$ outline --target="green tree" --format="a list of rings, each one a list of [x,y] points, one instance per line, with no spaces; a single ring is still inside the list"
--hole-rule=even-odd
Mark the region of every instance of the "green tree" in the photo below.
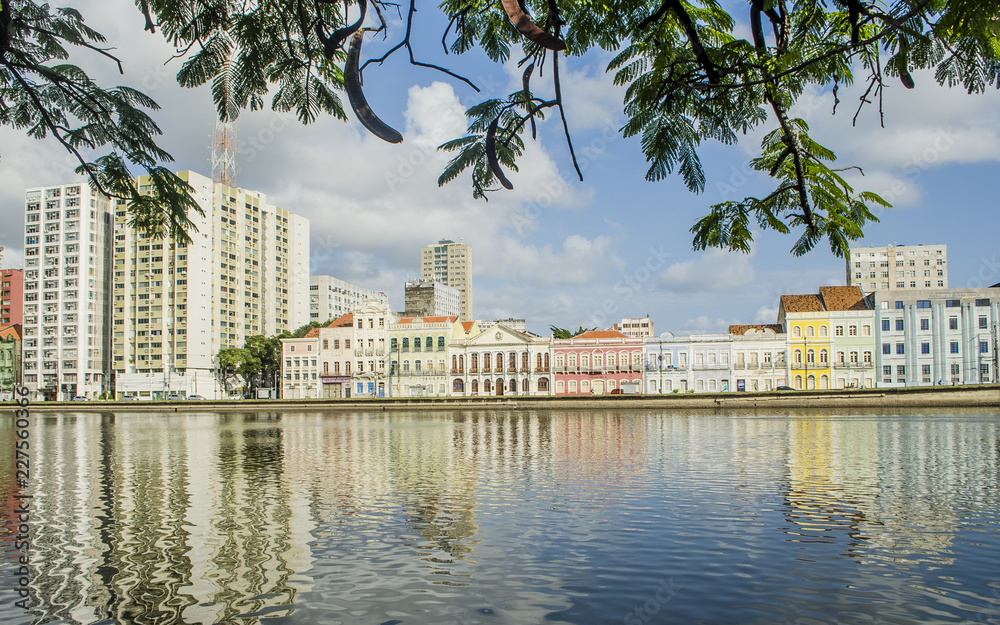
[[[553,338],[560,339],[568,339],[590,331],[596,330],[598,328],[584,328],[583,326],[579,326],[577,330],[573,331],[553,326],[549,326],[553,334]]]
[[[222,348],[218,354],[218,373],[220,383],[227,393],[235,387],[237,376],[241,375],[244,368],[244,364],[250,355],[242,348]]]
[[[527,135],[547,112],[557,112],[575,165],[573,149],[560,82],[560,59],[599,48],[616,53],[607,69],[625,89],[623,136],[640,138],[651,182],[678,173],[692,192],[704,191],[706,182],[698,151],[705,140],[734,144],[740,134],[762,126],[771,128],[750,166],[773,179],[773,191],[763,196],[716,204],[691,227],[694,247],[749,251],[754,227],[798,235],[792,253],[803,254],[825,238],[836,255],[843,254],[885,200],[847,185],[831,151],[812,140],[806,122],[788,113],[809,86],[838,88],[858,80],[868,83],[863,102],[879,102],[886,79],[895,79],[912,89],[916,69],[932,69],[935,81],[975,93],[1000,86],[1000,6],[966,0],[750,0],[727,11],[715,0],[512,0],[443,0],[439,6],[451,20],[441,40],[447,51],[462,53],[479,47],[494,62],[505,63],[518,43],[523,51],[523,88],[505,97],[488,99],[468,109],[469,133],[440,147],[456,154],[438,181],[444,185],[469,171],[475,197],[511,187],[503,168],[515,170]],[[201,0],[193,4],[167,0],[135,0],[150,32],[160,31],[180,52],[179,84],[189,87],[210,84],[220,119],[233,119],[244,109],[270,108],[295,112],[303,124],[325,115],[346,119],[339,93],[346,93],[355,117],[376,136],[395,143],[403,137],[375,116],[362,91],[361,71],[405,50],[412,65],[443,72],[474,87],[473,83],[445,68],[416,58],[409,40],[415,28],[415,0],[406,7],[375,0],[246,3],[241,0]],[[95,186],[129,201],[133,221],[159,234],[188,228],[187,211],[196,209],[183,183],[156,163],[170,160],[153,142],[158,129],[144,110],[156,110],[155,102],[134,89],[98,87],[76,66],[63,63],[72,47],[114,58],[74,9],[53,9],[29,0],[0,0],[0,123],[21,128],[37,138],[52,136],[77,156]],[[364,38],[389,35],[396,38],[386,55],[361,62]],[[133,190],[131,166],[150,171],[156,192],[148,199]],[[554,97],[540,98],[531,86],[545,62]],[[112,153],[89,161],[82,153],[107,147]],[[368,7],[377,15],[361,27]],[[389,28],[394,12],[404,27]]]
[[[250,385],[251,392],[255,392],[257,388],[268,388],[276,381],[281,369],[281,355],[282,351],[280,337],[267,337],[263,335],[252,335],[246,339],[244,349],[248,356],[241,374],[247,379]]]

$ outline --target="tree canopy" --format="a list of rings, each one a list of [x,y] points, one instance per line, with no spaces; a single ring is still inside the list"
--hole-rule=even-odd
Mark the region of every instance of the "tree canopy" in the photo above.
[[[518,51],[524,86],[506,97],[486,99],[468,109],[468,133],[440,146],[455,155],[439,179],[440,185],[469,176],[476,198],[512,187],[503,170],[515,170],[528,138],[548,111],[557,114],[575,165],[572,142],[560,80],[559,59],[599,49],[614,53],[607,70],[625,90],[623,136],[639,138],[650,182],[678,173],[691,192],[702,192],[707,182],[698,151],[707,140],[735,145],[740,135],[758,127],[770,128],[750,166],[774,180],[768,195],[714,204],[691,227],[694,247],[749,251],[755,228],[796,235],[792,253],[803,254],[825,239],[835,254],[844,254],[884,200],[872,192],[852,188],[840,174],[851,167],[835,167],[835,154],[811,138],[807,123],[789,113],[809,85],[833,89],[859,81],[867,85],[862,101],[882,110],[881,95],[888,79],[913,89],[916,69],[931,69],[936,82],[975,93],[1000,86],[1000,7],[970,0],[832,0],[752,0],[724,5],[712,0],[443,0],[439,6],[450,20],[440,39],[445,53],[464,53],[477,47],[499,64]],[[374,114],[363,93],[361,74],[404,50],[413,66],[442,72],[475,88],[474,83],[440,65],[416,58],[410,44],[416,0],[404,5],[373,0],[289,0],[282,2],[135,0],[148,31],[162,35],[177,48],[179,84],[190,88],[210,84],[220,119],[231,120],[246,108],[293,112],[306,125],[325,115],[347,119],[341,95],[346,94],[354,115],[373,134],[395,144],[403,137]],[[128,200],[133,222],[158,234],[180,234],[189,227],[188,211],[197,209],[185,184],[163,166],[171,157],[156,146],[155,102],[134,89],[98,86],[68,60],[70,48],[87,49],[117,63],[100,34],[87,27],[78,11],[25,0],[0,0],[0,123],[23,129],[36,138],[53,137],[80,160],[80,168],[102,192]],[[364,40],[388,35],[396,38],[384,56],[362,60]],[[138,195],[131,182],[141,169],[153,175],[154,197]],[[555,97],[541,99],[533,89],[545,66]]]
[[[585,328],[581,325],[574,331],[554,326],[550,326],[553,338],[558,339],[569,339],[593,330],[598,328]]]

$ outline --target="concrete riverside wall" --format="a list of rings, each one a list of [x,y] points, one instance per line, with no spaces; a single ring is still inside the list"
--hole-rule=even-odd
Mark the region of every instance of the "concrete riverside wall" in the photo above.
[[[996,408],[1000,415],[1000,385],[968,385],[962,386],[840,390],[836,391],[797,391],[791,392],[643,395],[570,396],[529,397],[525,396],[434,398],[254,400],[207,401],[203,400],[104,402],[32,402],[29,408],[35,412],[51,411],[94,412],[193,412],[311,410],[363,411],[382,410],[523,409],[646,409],[677,410],[730,408],[735,409],[886,408],[933,407],[975,407]]]

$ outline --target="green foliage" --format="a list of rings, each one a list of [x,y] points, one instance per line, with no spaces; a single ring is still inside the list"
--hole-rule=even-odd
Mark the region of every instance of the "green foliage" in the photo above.
[[[598,329],[596,328],[585,328],[580,325],[576,331],[572,331],[554,326],[550,326],[550,330],[551,330],[555,339],[567,339]]]
[[[932,69],[936,82],[975,93],[1000,86],[1000,5],[970,0],[843,0],[750,0],[744,5],[707,0],[530,0],[508,7],[522,23],[516,28],[502,2],[490,0],[443,0],[439,6],[451,19],[441,41],[446,52],[462,53],[479,48],[496,63],[506,63],[517,48],[523,50],[524,88],[505,97],[488,99],[467,109],[468,135],[444,143],[440,149],[454,154],[438,181],[443,185],[470,173],[473,196],[485,198],[499,190],[504,170],[516,171],[524,149],[524,136],[549,109],[558,111],[574,166],[578,167],[564,110],[575,103],[564,100],[559,80],[561,55],[581,56],[597,48],[614,54],[607,70],[625,90],[623,136],[636,137],[648,163],[646,178],[653,182],[678,173],[692,192],[703,192],[708,182],[699,154],[705,141],[735,144],[740,135],[763,126],[772,128],[750,165],[774,184],[770,194],[713,205],[693,226],[694,246],[748,251],[756,231],[770,229],[797,237],[792,253],[803,254],[825,239],[835,253],[842,254],[885,202],[873,193],[851,189],[833,166],[835,157],[811,138],[806,125],[788,114],[806,90],[866,81],[865,102],[880,104],[885,79],[894,77],[911,89],[915,70]],[[129,203],[132,223],[160,236],[170,233],[183,240],[195,206],[188,186],[162,166],[171,158],[155,144],[158,128],[148,113],[157,109],[154,101],[134,89],[96,85],[79,66],[67,63],[72,49],[117,60],[74,8],[55,9],[31,0],[0,0],[0,122],[40,139],[53,137],[77,158],[96,187]],[[265,108],[294,112],[303,124],[326,114],[347,119],[338,94],[343,88],[343,48],[324,44],[356,17],[360,0],[302,2],[136,0],[149,31],[157,30],[178,50],[181,86],[210,86],[220,119],[232,120],[243,110]],[[470,82],[445,68],[415,59],[409,36],[422,27],[412,8],[373,0],[367,28],[394,40],[386,56],[367,61],[374,70],[389,56],[405,48],[412,64]],[[154,193],[142,197],[131,180],[143,171],[150,175]],[[530,82],[543,77],[556,95],[548,100],[537,97]]]

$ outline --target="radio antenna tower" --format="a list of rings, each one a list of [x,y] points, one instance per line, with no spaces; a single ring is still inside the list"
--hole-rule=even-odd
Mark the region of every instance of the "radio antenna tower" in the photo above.
[[[223,122],[217,119],[215,123],[213,145],[211,161],[212,165],[212,178],[215,183],[221,183],[231,187],[235,185],[236,172],[235,168],[236,134],[236,121],[230,121]]]

